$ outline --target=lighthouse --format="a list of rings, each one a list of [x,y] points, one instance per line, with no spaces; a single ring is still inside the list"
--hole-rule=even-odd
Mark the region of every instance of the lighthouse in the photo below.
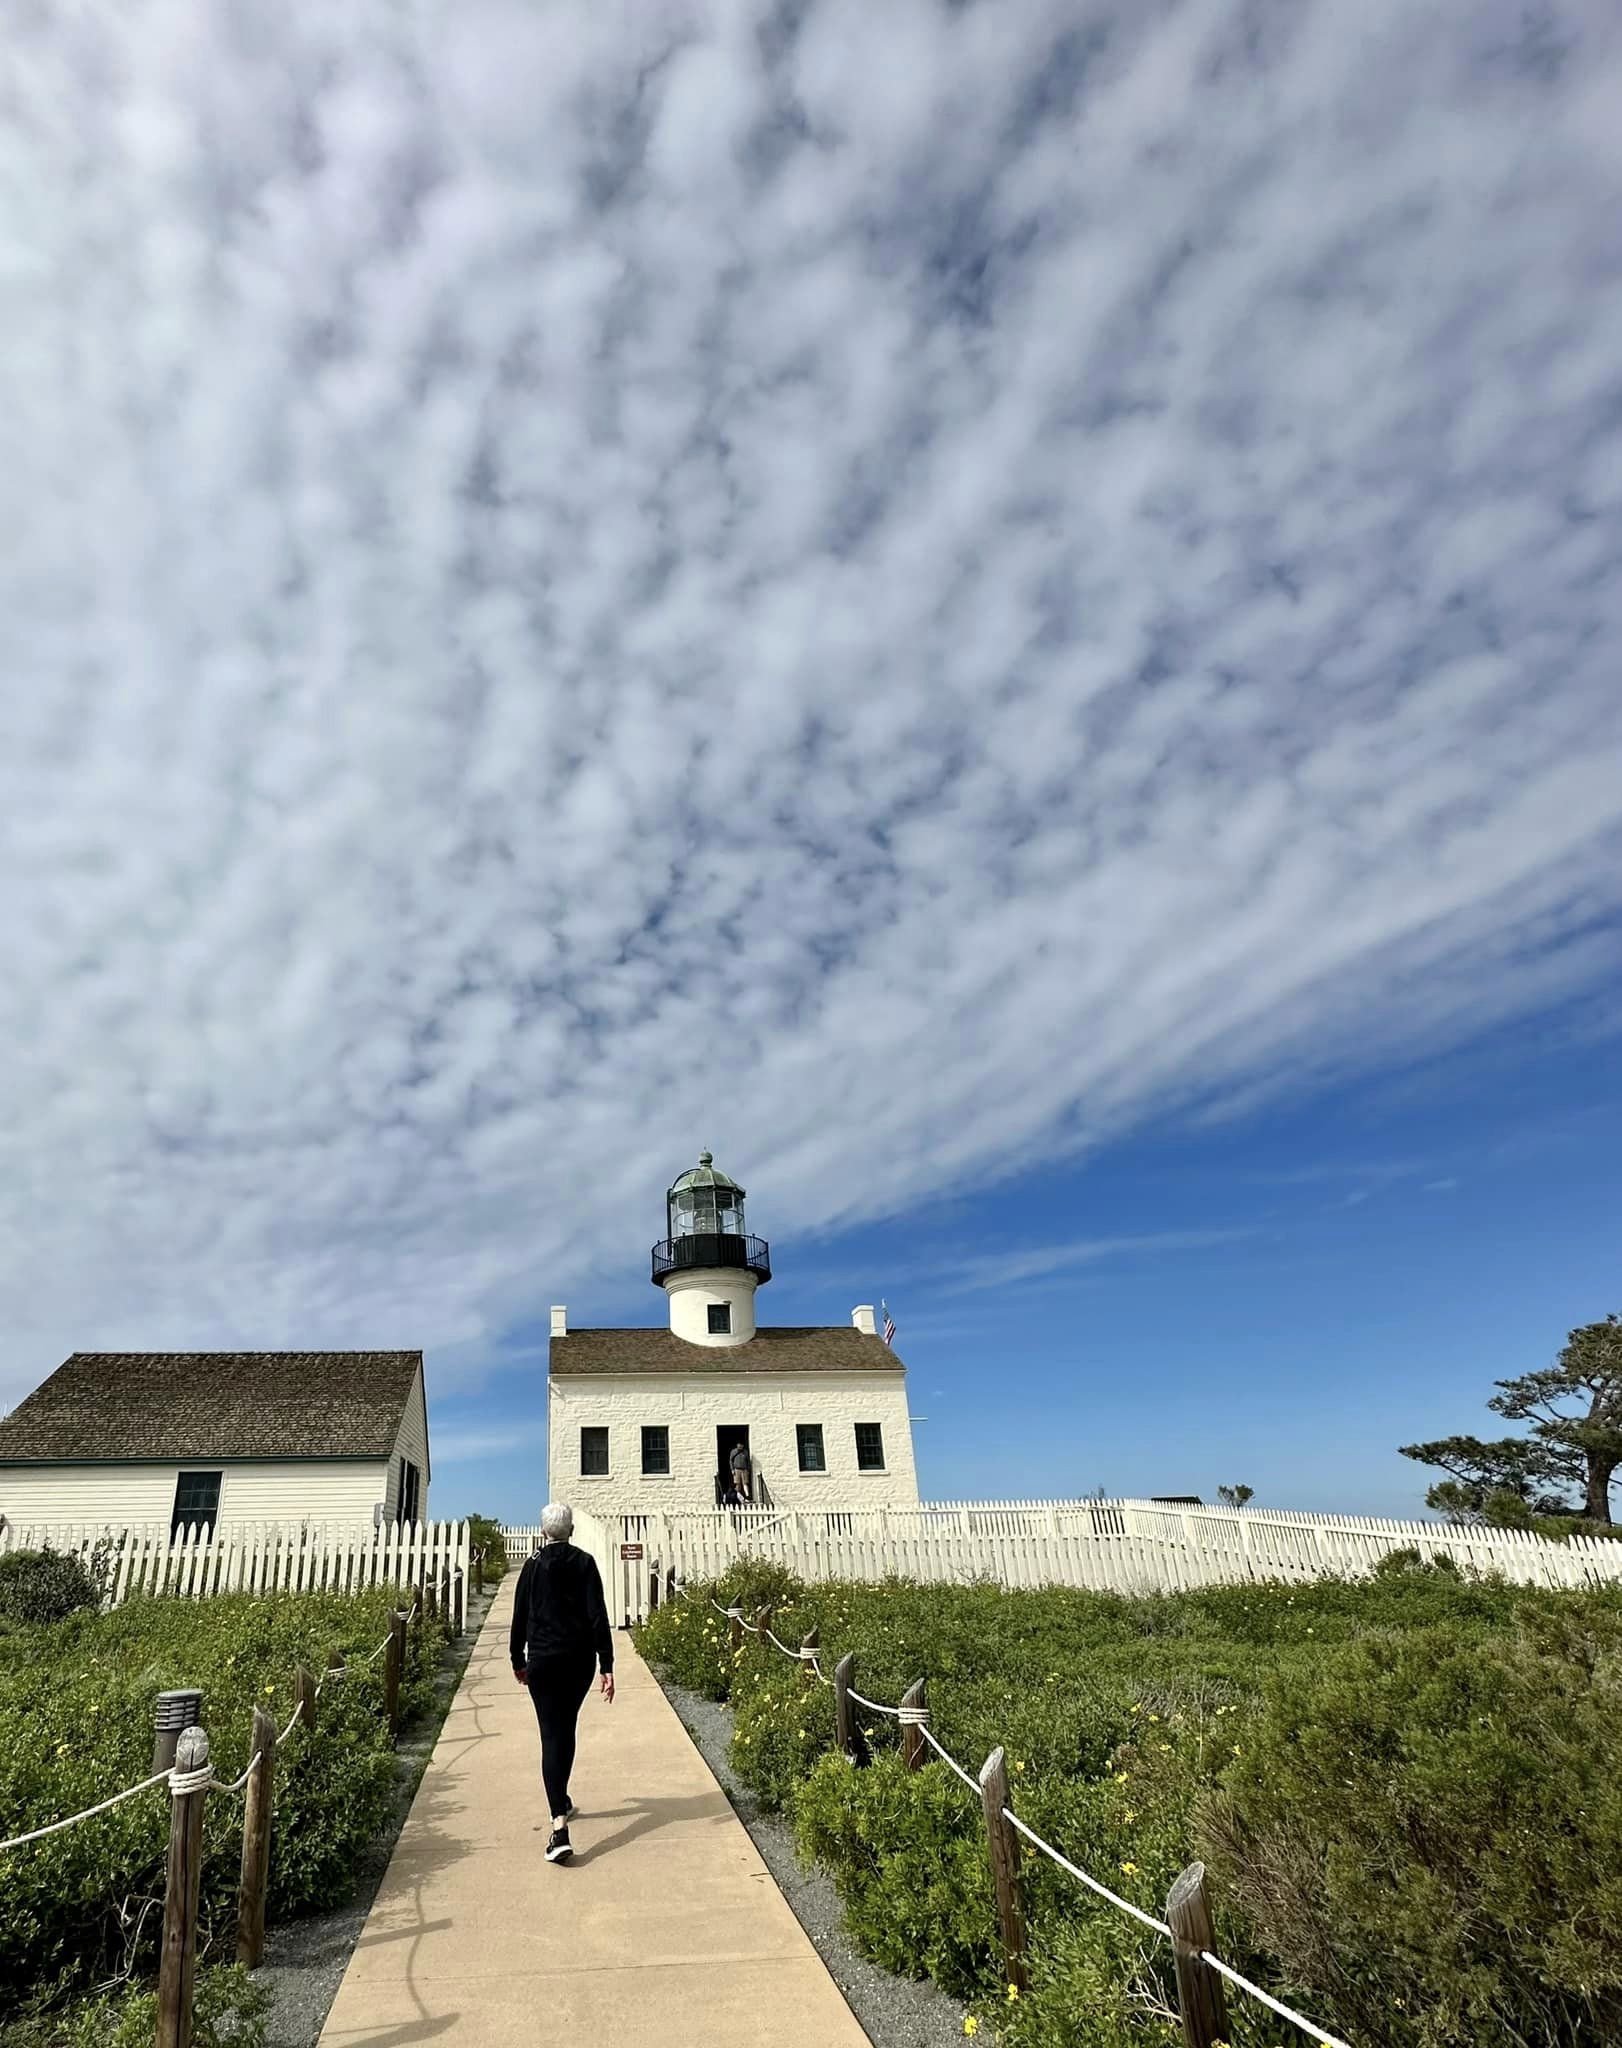
[[[744,1188],[706,1150],[665,1188],[663,1234],[652,1246],[649,1278],[665,1295],[663,1324],[655,1327],[571,1328],[566,1306],[553,1307],[548,1361],[549,1497],[624,1521],[625,1535],[635,1539],[649,1514],[711,1513],[741,1504],[795,1511],[917,1506],[918,1496],[904,1364],[877,1330],[873,1306],[858,1305],[841,1324],[781,1326],[760,1323],[756,1298],[773,1274],[771,1246],[747,1227]]]
[[[689,1343],[726,1347],[747,1344],[756,1334],[755,1293],[772,1276],[767,1241],[747,1233],[744,1209],[745,1189],[714,1166],[713,1155],[705,1149],[697,1166],[680,1175],[666,1193],[666,1235],[652,1249],[652,1279],[667,1295],[670,1331]]]

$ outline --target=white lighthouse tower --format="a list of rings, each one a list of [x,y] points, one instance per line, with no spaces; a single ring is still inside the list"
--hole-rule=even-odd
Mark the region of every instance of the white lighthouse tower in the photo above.
[[[746,1232],[744,1188],[714,1166],[713,1155],[705,1149],[696,1167],[680,1175],[666,1193],[667,1236],[653,1247],[651,1278],[667,1295],[670,1332],[689,1343],[720,1347],[743,1345],[756,1335],[755,1293],[772,1276],[767,1241]]]

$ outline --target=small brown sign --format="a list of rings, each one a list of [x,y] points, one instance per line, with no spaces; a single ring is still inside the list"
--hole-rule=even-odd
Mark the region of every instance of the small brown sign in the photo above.
[[[623,1543],[620,1547],[620,1555],[623,1562],[639,1562],[643,1559],[644,1551],[643,1545],[639,1543]]]

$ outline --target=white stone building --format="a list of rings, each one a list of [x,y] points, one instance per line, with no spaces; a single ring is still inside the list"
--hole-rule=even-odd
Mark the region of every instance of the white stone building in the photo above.
[[[746,1231],[743,1189],[718,1170],[706,1151],[697,1168],[681,1176],[667,1194],[667,1235],[652,1248],[652,1279],[668,1297],[667,1327],[569,1330],[566,1308],[553,1308],[548,1387],[550,1496],[604,1516],[714,1511],[734,1484],[734,1451],[747,1454],[740,1476],[751,1503],[798,1511],[917,1505],[918,1492],[903,1362],[877,1332],[873,1307],[856,1307],[848,1325],[764,1328],[756,1324],[755,1293],[771,1276],[769,1246]]]
[[[47,1525],[218,1527],[263,1521],[341,1523],[426,1520],[428,1514],[429,1450],[422,1352],[75,1353],[0,1423],[0,1517],[15,1527]]]

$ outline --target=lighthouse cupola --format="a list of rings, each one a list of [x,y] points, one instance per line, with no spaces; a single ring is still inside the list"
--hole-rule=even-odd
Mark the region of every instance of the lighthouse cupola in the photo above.
[[[771,1276],[769,1245],[746,1230],[743,1188],[715,1166],[711,1152],[702,1151],[698,1166],[680,1175],[667,1192],[666,1237],[653,1246],[651,1279],[667,1292],[671,1332],[691,1343],[724,1346],[746,1343],[755,1333],[754,1294]]]

